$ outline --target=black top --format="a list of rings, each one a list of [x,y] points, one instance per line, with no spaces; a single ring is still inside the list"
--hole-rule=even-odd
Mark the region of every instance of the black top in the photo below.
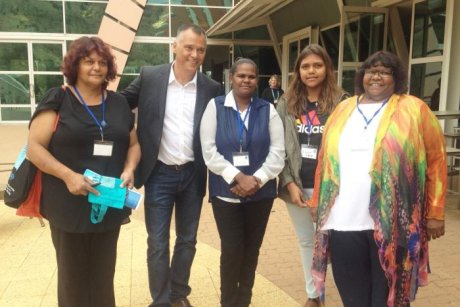
[[[52,137],[48,148],[51,154],[62,163],[77,173],[83,173],[87,168],[106,176],[119,177],[122,173],[130,141],[130,132],[134,126],[134,117],[124,97],[108,90],[105,106],[105,118],[107,126],[104,130],[104,140],[113,141],[113,151],[111,157],[93,156],[94,140],[101,140],[99,128],[86,110],[69,89],[54,88],[49,90],[38,106],[32,119],[42,111],[51,109],[59,112],[59,120],[57,128]],[[54,226],[64,231],[76,233],[101,232],[116,228],[121,224],[122,220],[131,213],[130,209],[120,209],[109,208],[102,222],[98,224],[92,224],[90,219],[91,205],[87,200],[87,196],[76,196],[71,194],[62,180],[48,174],[42,174],[42,183],[41,213]],[[100,122],[102,118],[102,105],[88,106]]]
[[[284,94],[284,92],[281,88],[277,89],[273,89],[269,87],[265,88],[261,96],[261,98],[273,104],[275,104],[274,102],[275,100],[279,101],[280,97]]]
[[[302,158],[302,163],[300,175],[303,188],[313,188],[316,167],[318,162],[317,158],[321,144],[323,129],[324,131],[324,126],[328,118],[328,115],[321,115],[317,114],[317,102],[307,102],[307,111],[300,118],[296,119],[297,128],[300,145],[304,144],[308,144],[308,139],[310,145],[316,146],[317,150],[317,154],[316,159]]]

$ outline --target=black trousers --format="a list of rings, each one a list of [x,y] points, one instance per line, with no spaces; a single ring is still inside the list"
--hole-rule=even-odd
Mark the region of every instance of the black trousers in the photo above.
[[[241,204],[228,203],[217,198],[212,198],[213,211],[221,241],[220,276],[221,278],[221,306],[232,306],[245,307],[250,305],[259,253],[273,203],[273,199],[269,199]]]
[[[331,230],[329,243],[331,254],[331,263],[334,279],[343,303],[345,307],[386,307],[389,293],[388,283],[378,258],[378,251],[373,236],[374,230],[356,231],[339,231]]]
[[[58,303],[59,307],[115,307],[115,302],[114,287],[113,283],[115,270],[117,245],[120,227],[107,232],[97,233],[71,233],[65,232],[50,225],[52,239],[56,252],[58,275]]]

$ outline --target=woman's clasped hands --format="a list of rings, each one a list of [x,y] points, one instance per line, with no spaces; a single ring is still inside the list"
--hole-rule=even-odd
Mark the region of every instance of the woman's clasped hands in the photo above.
[[[250,175],[246,175],[240,172],[236,175],[234,180],[235,184],[231,187],[230,191],[239,197],[246,197],[250,196],[254,194],[261,188],[262,184],[261,180],[258,178],[254,176]]]

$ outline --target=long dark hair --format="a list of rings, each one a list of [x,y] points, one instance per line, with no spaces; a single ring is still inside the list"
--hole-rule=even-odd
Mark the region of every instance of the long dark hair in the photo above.
[[[288,100],[288,112],[295,116],[300,116],[304,111],[304,107],[305,99],[308,94],[308,90],[304,83],[302,82],[300,74],[300,66],[302,61],[309,55],[318,55],[323,61],[326,68],[326,75],[323,82],[318,102],[318,114],[329,114],[334,110],[335,106],[339,103],[341,98],[344,93],[342,89],[337,84],[334,72],[334,68],[331,60],[326,50],[318,44],[311,44],[303,49],[297,58],[294,70],[295,72],[294,77],[286,93],[286,97]]]

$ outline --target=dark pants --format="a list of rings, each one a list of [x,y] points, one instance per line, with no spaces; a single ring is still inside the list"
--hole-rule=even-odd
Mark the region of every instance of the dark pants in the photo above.
[[[113,283],[115,270],[117,245],[119,235],[120,227],[110,231],[99,233],[70,233],[62,231],[50,224],[52,240],[56,251],[58,276],[58,306],[63,307],[115,307],[115,302],[114,287]]]
[[[269,199],[241,204],[228,203],[217,198],[212,198],[213,211],[221,241],[220,276],[221,278],[221,306],[249,306],[251,299],[259,253],[262,243],[270,213],[273,203],[273,199]]]
[[[162,163],[158,162],[145,185],[145,218],[148,237],[148,244],[147,257],[150,291],[153,302],[150,306],[170,306],[171,302],[179,298],[185,298],[191,293],[189,282],[191,267],[196,251],[197,233],[203,198],[199,191],[199,183],[202,178],[198,178],[193,162],[182,169],[176,170]],[[176,239],[171,261],[169,247],[170,227],[173,210],[174,208],[175,214]]]
[[[387,306],[387,301],[389,293],[388,283],[378,258],[378,253],[377,246],[373,237],[374,230],[356,231],[336,231],[332,230],[330,233],[330,239],[331,263],[334,279],[343,303],[345,307],[374,307]]]

